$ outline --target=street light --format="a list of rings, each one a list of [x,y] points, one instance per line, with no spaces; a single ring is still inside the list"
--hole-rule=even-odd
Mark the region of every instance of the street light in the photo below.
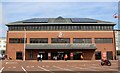
[[[26,30],[24,26],[24,51],[23,55],[24,53],[23,60],[24,62],[25,60],[25,52],[26,40]]]

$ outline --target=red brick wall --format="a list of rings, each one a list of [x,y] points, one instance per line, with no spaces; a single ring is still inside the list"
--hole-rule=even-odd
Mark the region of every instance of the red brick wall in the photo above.
[[[113,56],[115,56],[115,44],[113,31],[61,31],[63,33],[63,37],[61,38],[71,38],[70,41],[72,44],[73,40],[72,38],[92,38],[92,43],[94,43],[94,38],[113,38],[113,43],[111,44],[97,44],[96,47],[97,45],[97,50],[95,51],[100,51],[104,52],[105,51],[104,48],[106,48],[106,51],[113,51]],[[24,38],[24,31],[9,31],[7,34],[7,52],[8,56],[14,57],[12,58],[15,59],[16,57],[16,53],[14,52],[19,51],[23,51],[24,47],[23,49],[24,45],[22,44],[9,44],[9,38]],[[50,43],[51,42],[51,38],[57,38],[59,34],[60,31],[27,31],[26,30],[27,44],[29,44],[30,38],[48,38],[48,42]],[[91,59],[94,59],[94,56],[91,55]]]

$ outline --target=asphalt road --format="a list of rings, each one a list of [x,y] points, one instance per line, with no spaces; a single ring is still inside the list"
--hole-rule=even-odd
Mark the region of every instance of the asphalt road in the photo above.
[[[80,60],[74,61],[54,61],[50,60],[52,61],[44,61],[40,62],[34,61],[2,61],[2,65],[0,69],[0,73],[91,73],[89,72],[94,73],[92,72],[99,73],[103,72],[108,73],[118,73],[118,66],[119,68],[118,63],[119,65],[118,61],[111,61],[112,65],[110,66],[102,66],[100,65],[100,61],[78,61]]]

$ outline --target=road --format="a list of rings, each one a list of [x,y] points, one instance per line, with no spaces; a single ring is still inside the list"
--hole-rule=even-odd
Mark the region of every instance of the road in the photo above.
[[[80,72],[85,73],[91,73],[89,72],[94,73],[92,72],[99,73],[103,72],[108,73],[118,73],[118,61],[111,61],[112,65],[113,66],[102,66],[100,65],[100,61],[88,61],[90,60],[84,61],[78,61],[80,60],[74,61],[52,61],[54,60],[49,61],[45,60],[47,61],[38,62],[34,60],[35,61],[2,61],[2,66],[0,70],[0,73],[82,73]]]

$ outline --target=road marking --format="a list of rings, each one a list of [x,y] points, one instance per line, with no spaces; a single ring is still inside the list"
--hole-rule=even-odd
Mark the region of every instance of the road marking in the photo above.
[[[57,66],[53,66],[53,67],[64,70],[69,71],[73,71],[73,70],[62,68]]]
[[[41,66],[44,67],[46,66]]]
[[[17,62],[7,62],[4,64],[17,64]]]
[[[42,67],[38,66],[38,68],[40,68],[45,71],[51,71]]]
[[[33,68],[35,66],[30,66]]]
[[[40,68],[45,71],[47,71],[51,73],[55,73],[51,71],[42,67],[38,66],[38,68]]]
[[[8,62],[5,63],[8,64]]]
[[[17,67],[12,67],[15,68]]]
[[[81,69],[85,69],[93,71],[100,71],[92,68],[93,67],[89,68],[86,68],[74,66],[72,66],[70,67]]]
[[[109,69],[107,70],[117,71],[119,69]]]
[[[101,67],[102,69],[107,71],[110,70],[117,71],[119,69],[108,68],[109,67],[105,68],[107,67]]]
[[[25,71],[25,73],[28,73],[24,67],[22,66],[20,67],[24,70],[22,71]]]
[[[25,66],[28,68],[29,68],[29,66]]]
[[[45,67],[50,67],[48,65]]]
[[[0,73],[2,73],[2,72],[4,68],[3,66],[2,69],[1,68]]]
[[[12,67],[7,67],[10,68]]]

